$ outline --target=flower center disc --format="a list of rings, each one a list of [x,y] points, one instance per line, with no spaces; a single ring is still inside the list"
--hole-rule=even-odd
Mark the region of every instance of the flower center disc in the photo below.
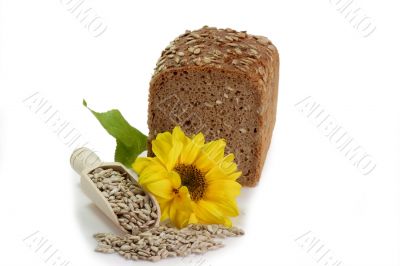
[[[199,200],[203,197],[205,190],[206,187],[205,180],[203,173],[198,169],[195,166],[191,165],[180,164],[176,166],[174,170],[178,173],[181,179],[181,185],[187,187],[191,197],[191,199],[195,201]]]

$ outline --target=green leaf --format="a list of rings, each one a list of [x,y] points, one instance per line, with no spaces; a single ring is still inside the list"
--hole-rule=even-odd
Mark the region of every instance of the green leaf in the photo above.
[[[139,155],[146,149],[140,150],[135,150],[126,146],[121,142],[118,140],[116,140],[116,147],[115,151],[114,160],[123,164],[126,166],[131,168],[133,163],[137,157]]]
[[[97,119],[103,127],[109,134],[115,138],[117,144],[114,157],[116,161],[120,162],[129,168],[138,155],[147,149],[147,136],[132,126],[125,120],[120,111],[115,109],[102,113],[94,111],[87,106],[87,102],[83,99],[83,105],[88,108]]]

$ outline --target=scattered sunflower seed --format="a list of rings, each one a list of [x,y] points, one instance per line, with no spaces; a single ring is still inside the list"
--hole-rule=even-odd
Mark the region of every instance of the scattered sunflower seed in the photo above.
[[[100,233],[93,235],[98,243],[95,251],[105,253],[117,253],[126,258],[132,260],[146,260],[155,262],[166,258],[179,256],[183,257],[192,254],[201,254],[211,250],[218,249],[224,245],[215,239],[219,238],[234,237],[243,235],[244,231],[236,227],[228,228],[221,225],[206,225],[192,224],[185,228],[179,229],[166,225],[159,226],[138,234],[128,234],[120,236],[109,233]]]

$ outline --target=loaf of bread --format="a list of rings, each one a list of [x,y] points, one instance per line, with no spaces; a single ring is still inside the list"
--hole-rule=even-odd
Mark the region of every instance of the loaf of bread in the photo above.
[[[149,155],[151,156],[151,140],[155,138],[158,133],[171,130],[179,124],[188,136],[201,132],[205,135],[207,142],[222,137],[227,141],[227,153],[234,152],[239,169],[243,172],[238,181],[245,186],[254,186],[258,183],[270,143],[276,116],[279,67],[279,57],[277,49],[266,37],[250,35],[243,31],[239,32],[231,29],[219,29],[206,26],[198,30],[187,31],[170,43],[162,53],[156,67],[150,85],[148,117],[149,135]]]

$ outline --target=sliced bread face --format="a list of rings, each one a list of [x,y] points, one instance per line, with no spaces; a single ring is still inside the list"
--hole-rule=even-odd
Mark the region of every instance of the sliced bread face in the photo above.
[[[255,186],[258,182],[270,142],[275,120],[277,96],[279,58],[276,48],[264,37],[249,35],[243,32],[205,27],[197,31],[187,32],[176,39],[163,51],[150,85],[148,119],[149,133],[149,151],[151,151],[151,141],[159,133],[172,130],[176,125],[180,125],[187,135],[191,135],[201,132],[205,135],[207,141],[223,138],[227,141],[226,153],[234,153],[239,168],[242,172],[239,182],[245,186]]]

